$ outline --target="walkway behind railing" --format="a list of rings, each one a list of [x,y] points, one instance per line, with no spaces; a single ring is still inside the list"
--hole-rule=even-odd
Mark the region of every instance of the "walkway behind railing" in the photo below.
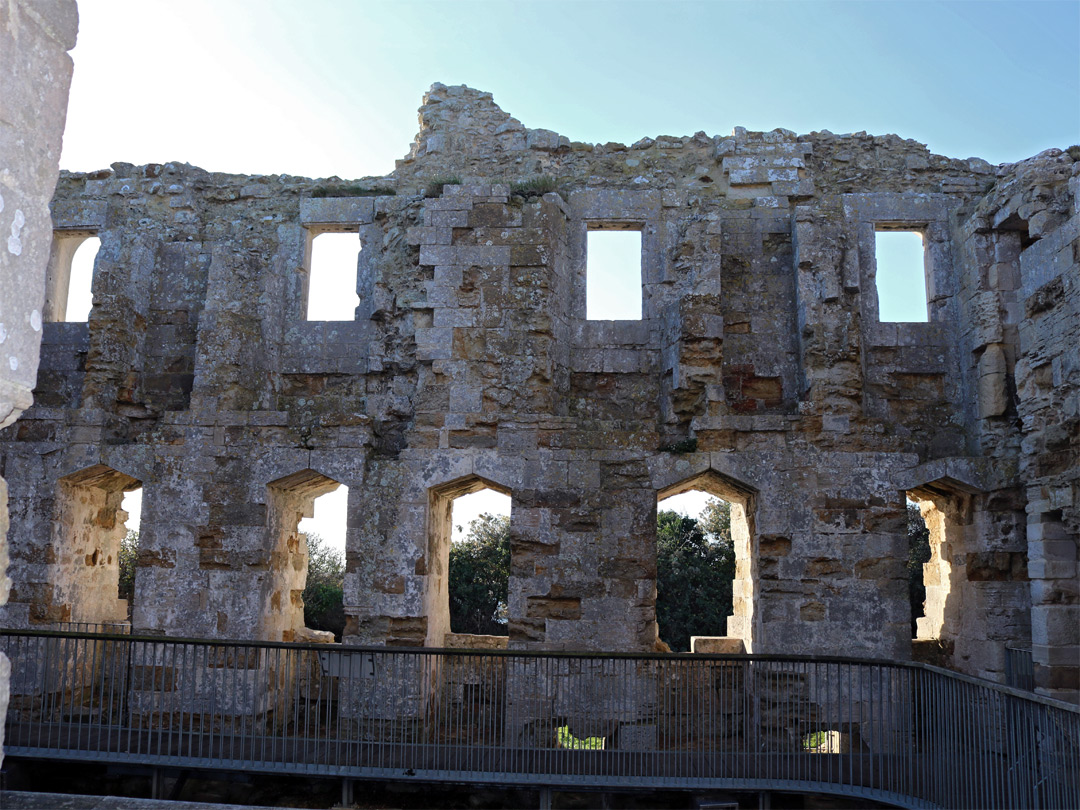
[[[546,654],[209,641],[76,633],[0,631],[0,648],[13,662],[5,746],[13,756],[361,778],[568,788],[797,790],[859,796],[910,807],[1079,807],[1080,797],[1080,712],[1074,707],[920,664],[772,656]]]

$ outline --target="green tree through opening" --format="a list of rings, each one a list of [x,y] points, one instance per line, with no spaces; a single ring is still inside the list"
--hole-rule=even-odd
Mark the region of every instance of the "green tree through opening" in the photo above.
[[[510,565],[510,518],[505,516],[494,516],[486,513],[470,523],[468,534],[462,541],[452,543],[449,554],[449,570],[448,581],[451,632],[487,635],[508,635],[507,612]]]
[[[308,556],[308,573],[303,593],[305,625],[311,629],[334,632],[336,642],[341,642],[345,624],[343,601],[344,572],[345,568],[343,552],[328,545],[322,537],[310,532],[307,536]]]
[[[726,621],[732,610],[732,584],[735,573],[735,557],[730,528],[730,503],[711,498],[697,520],[669,510],[659,511],[657,517],[657,595],[656,616],[660,636],[676,653],[690,650],[690,637],[694,635],[722,635],[726,629]]]

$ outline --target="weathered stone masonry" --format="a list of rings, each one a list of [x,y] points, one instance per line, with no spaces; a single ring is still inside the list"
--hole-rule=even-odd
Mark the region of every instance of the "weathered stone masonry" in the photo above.
[[[74,47],[78,22],[75,0],[13,0],[0,6],[0,427],[11,425],[31,403],[42,335],[42,303],[51,232],[48,203],[58,177],[61,142],[73,65],[67,51]],[[0,464],[0,606],[7,601],[10,582],[7,577],[9,513],[5,474]],[[8,703],[10,667],[7,657],[0,652],[0,716],[5,716]],[[3,727],[0,723],[0,759],[2,763]]]
[[[1080,649],[1076,549],[1080,533],[1079,162],[1057,149],[1007,167],[944,158],[894,136],[736,132],[593,146],[524,127],[476,90],[435,85],[425,98],[416,142],[391,175],[357,182],[216,174],[176,163],[62,175],[52,210],[56,232],[95,232],[101,239],[90,324],[47,323],[34,407],[0,438],[0,464],[12,487],[12,597],[2,616],[8,625],[107,620],[103,608],[75,595],[82,566],[114,567],[118,493],[141,483],[145,494],[133,620],[138,631],[217,637],[297,638],[306,554],[295,524],[315,496],[341,482],[349,487],[345,642],[441,646],[447,642],[446,511],[451,497],[485,484],[512,494],[510,647],[640,651],[654,648],[656,498],[695,485],[733,501],[738,557],[735,615],[714,634],[734,636],[752,651],[911,657],[906,586],[905,492],[920,500],[935,542],[919,644],[960,670],[1001,680],[1006,645],[1032,646],[1041,691],[1076,700]],[[585,316],[586,233],[607,226],[642,231],[642,321],[588,321]],[[873,234],[888,228],[919,230],[925,236],[929,323],[878,321]],[[355,230],[361,243],[354,322],[304,321],[310,238],[321,230]],[[559,192],[514,194],[512,184],[540,175],[552,178]]]

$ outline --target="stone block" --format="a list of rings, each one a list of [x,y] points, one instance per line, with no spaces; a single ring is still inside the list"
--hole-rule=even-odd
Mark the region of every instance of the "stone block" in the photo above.
[[[744,638],[739,637],[725,636],[716,637],[691,636],[691,652],[697,654],[741,655],[746,653]]]

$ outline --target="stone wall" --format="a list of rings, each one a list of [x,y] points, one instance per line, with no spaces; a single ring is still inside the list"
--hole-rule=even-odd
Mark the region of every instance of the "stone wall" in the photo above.
[[[66,52],[74,46],[77,28],[77,12],[74,0],[15,0],[0,6],[0,427],[11,425],[31,403],[39,361],[46,268],[53,229],[47,205],[55,187],[73,63]],[[0,606],[7,601],[10,583],[7,576],[9,519],[6,477],[21,476],[21,471],[0,461],[0,563]],[[9,681],[9,661],[0,653],[0,718],[6,715]],[[16,531],[22,505],[16,503]],[[21,575],[16,567],[16,582]]]
[[[1006,645],[1035,645],[1046,693],[1075,697],[1076,641],[1065,631],[1075,606],[1076,435],[1056,413],[1077,414],[1075,162],[1056,149],[1015,167],[944,158],[894,136],[734,132],[730,137],[657,137],[630,145],[573,143],[551,131],[526,129],[477,90],[435,85],[423,100],[418,138],[391,176],[354,181],[214,174],[178,162],[62,176],[52,211],[57,232],[95,232],[101,239],[90,324],[46,324],[41,382],[29,418],[0,435],[3,464],[25,471],[13,484],[20,538],[13,551],[16,586],[3,621],[22,626],[42,621],[46,601],[62,620],[96,621],[62,591],[64,541],[56,499],[68,483],[101,466],[143,486],[145,495],[133,617],[136,630],[217,637],[296,638],[304,553],[294,525],[314,496],[340,483],[349,486],[346,589],[347,643],[442,646],[447,635],[446,563],[450,499],[486,485],[511,494],[510,648],[650,651],[657,645],[655,519],[658,496],[696,487],[732,501],[737,551],[734,615],[713,635],[735,637],[750,651],[911,657],[904,495],[918,498],[936,529],[932,597],[922,634],[957,669],[1001,680]],[[594,321],[586,318],[587,233],[596,227],[639,230],[642,243],[640,321]],[[875,231],[919,230],[927,247],[928,323],[881,323],[876,292]],[[355,231],[360,241],[357,318],[344,322],[305,321],[312,235],[328,230]],[[1051,555],[1040,569],[1028,552]]]

